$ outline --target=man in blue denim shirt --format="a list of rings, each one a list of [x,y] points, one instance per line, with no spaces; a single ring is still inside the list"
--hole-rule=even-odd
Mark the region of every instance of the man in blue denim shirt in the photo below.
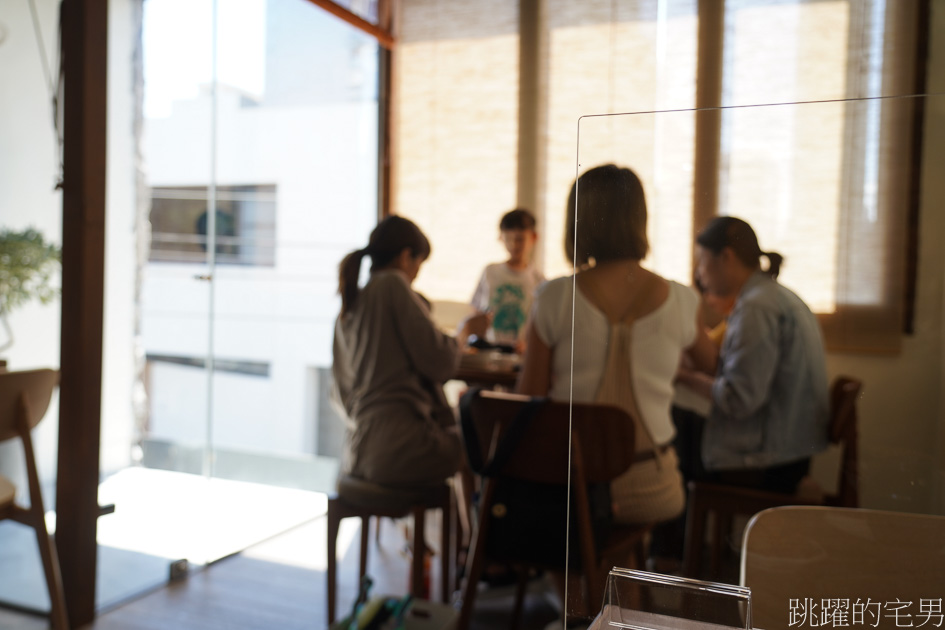
[[[698,237],[698,276],[706,291],[719,295],[737,295],[734,307],[728,318],[716,377],[683,371],[679,380],[711,398],[712,407],[704,428],[702,458],[710,480],[791,494],[810,467],[810,457],[828,446],[829,400],[824,348],[818,321],[801,298],[775,281],[783,258],[778,254],[761,252],[753,230],[746,222],[732,217],[716,217]],[[763,272],[760,267],[760,255],[769,258],[769,267]]]

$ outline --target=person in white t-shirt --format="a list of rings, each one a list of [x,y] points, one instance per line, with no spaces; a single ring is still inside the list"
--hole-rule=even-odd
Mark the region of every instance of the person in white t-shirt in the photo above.
[[[519,351],[523,351],[524,331],[525,325],[535,291],[545,279],[541,272],[534,267],[531,261],[532,253],[537,239],[536,220],[529,211],[519,208],[506,213],[499,222],[500,238],[509,254],[508,261],[486,265],[470,303],[479,313],[489,313],[493,319],[486,338],[494,343],[514,346]]]

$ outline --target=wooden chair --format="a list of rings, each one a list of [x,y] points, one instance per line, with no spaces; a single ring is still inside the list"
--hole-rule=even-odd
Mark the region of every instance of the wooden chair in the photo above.
[[[352,517],[361,519],[359,570],[359,577],[363,578],[366,573],[370,517],[400,518],[409,514],[413,516],[414,528],[412,545],[411,592],[415,597],[421,597],[424,590],[425,515],[427,510],[440,510],[442,514],[441,549],[441,582],[440,587],[441,601],[447,602],[450,592],[450,574],[454,552],[452,541],[452,516],[455,510],[455,504],[452,486],[446,483],[434,487],[403,489],[384,486],[349,477],[341,476],[337,482],[338,493],[328,499],[327,522],[327,556],[328,622],[329,626],[335,621],[336,609],[337,571],[336,543],[341,520]]]
[[[34,528],[43,565],[51,606],[50,618],[52,626],[57,630],[65,630],[68,626],[58,555],[54,543],[47,530],[45,519],[45,512],[30,432],[44,417],[54,390],[59,380],[59,372],[51,369],[0,373],[0,442],[19,438],[23,446],[28,482],[30,505],[25,508],[15,502],[16,489],[10,480],[0,475],[0,519],[10,519]]]
[[[831,389],[831,403],[830,442],[842,448],[837,494],[826,494],[811,476],[801,480],[796,494],[789,495],[698,481],[689,482],[684,555],[684,572],[688,577],[718,579],[722,552],[725,546],[725,537],[731,530],[733,517],[737,515],[750,516],[768,508],[785,505],[832,505],[848,507],[858,507],[858,470],[856,401],[862,387],[862,381],[841,375],[835,379]],[[713,512],[716,518],[710,555],[711,576],[700,576],[707,518]]]
[[[633,560],[641,567],[645,559],[645,540],[652,526],[613,526],[607,541],[595,541],[587,488],[590,483],[608,483],[631,466],[634,448],[634,426],[630,417],[618,407],[588,404],[547,402],[537,412],[507,461],[495,475],[484,477],[478,509],[478,525],[466,564],[467,570],[458,629],[465,630],[469,627],[479,579],[487,561],[499,562],[517,566],[519,578],[512,628],[519,623],[528,572],[531,568],[561,568],[523,563],[518,560],[499,557],[487,557],[486,548],[491,524],[514,507],[498,504],[495,500],[498,487],[509,479],[571,486],[572,504],[578,531],[578,549],[571,548],[571,571],[576,553],[582,558],[581,569],[587,588],[587,602],[595,608],[601,604],[610,559]],[[472,400],[469,409],[486,462],[491,461],[500,438],[508,429],[522,407],[532,401],[530,397],[482,390]],[[563,555],[566,539],[560,541]]]
[[[810,627],[843,625],[866,627],[934,626],[942,623],[941,604],[945,555],[945,517],[862,509],[816,506],[789,506],[764,510],[751,519],[742,538],[741,584],[752,589],[752,624],[758,628]],[[824,622],[824,600],[840,600],[844,617],[833,617]],[[815,624],[810,621],[811,611],[818,615]]]

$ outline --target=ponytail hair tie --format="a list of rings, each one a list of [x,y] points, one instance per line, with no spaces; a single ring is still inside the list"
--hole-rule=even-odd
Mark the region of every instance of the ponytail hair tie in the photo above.
[[[782,255],[776,252],[766,252],[762,251],[761,254],[767,258],[769,262],[767,272],[771,277],[776,279],[779,275],[780,269],[784,259]]]

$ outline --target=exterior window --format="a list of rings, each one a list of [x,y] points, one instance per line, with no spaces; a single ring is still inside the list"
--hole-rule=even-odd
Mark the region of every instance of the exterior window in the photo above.
[[[239,186],[220,186],[216,188],[216,263],[223,264],[273,266],[275,262],[275,226],[276,202],[275,185],[243,185]],[[151,189],[151,216],[152,235],[150,257],[151,262],[185,262],[202,263],[206,261],[208,240],[208,189],[204,187],[157,187]]]

